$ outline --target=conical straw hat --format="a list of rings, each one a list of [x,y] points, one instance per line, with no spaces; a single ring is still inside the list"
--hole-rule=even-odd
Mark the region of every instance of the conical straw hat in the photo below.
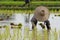
[[[34,13],[34,17],[39,21],[44,21],[48,20],[50,13],[47,7],[41,6],[40,6],[36,8]],[[41,12],[43,10],[44,12],[41,16]]]

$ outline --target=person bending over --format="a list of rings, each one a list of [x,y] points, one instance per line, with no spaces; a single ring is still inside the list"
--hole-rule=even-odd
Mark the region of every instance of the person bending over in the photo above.
[[[50,30],[51,29],[49,19],[48,21],[50,14],[50,13],[47,7],[41,6],[40,6],[36,8],[34,14],[34,15],[31,20],[32,24],[32,29],[34,29],[34,28],[37,24],[38,21],[43,22],[44,22],[47,28],[47,30]],[[43,30],[45,28],[43,24],[40,24]]]

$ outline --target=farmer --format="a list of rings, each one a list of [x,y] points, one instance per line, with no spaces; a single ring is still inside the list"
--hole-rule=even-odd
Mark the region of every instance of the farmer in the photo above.
[[[31,20],[32,24],[32,29],[34,29],[35,25],[36,27],[37,21],[44,22],[46,24],[47,30],[48,30],[52,29],[50,27],[50,23],[48,19],[50,14],[49,10],[47,10],[49,9],[43,6],[40,6],[36,8],[34,14],[34,15]],[[45,28],[43,24],[39,24],[43,27],[41,28],[44,29]]]
[[[30,6],[30,0],[25,0],[25,4],[23,6],[27,5]]]

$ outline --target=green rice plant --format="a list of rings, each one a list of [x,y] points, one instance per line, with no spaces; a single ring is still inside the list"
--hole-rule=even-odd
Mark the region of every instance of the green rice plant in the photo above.
[[[28,13],[32,13],[30,14],[34,13],[34,10],[1,10],[0,8],[0,15],[2,13],[7,14],[11,15],[9,14],[14,14],[17,13],[15,14],[20,13],[26,13],[24,14]],[[49,11],[52,13],[56,13],[57,11],[58,10],[53,10],[53,9]]]
[[[49,31],[45,29],[42,31],[37,31],[37,29],[33,29],[35,30],[32,30],[32,34],[30,34],[32,39],[30,40],[58,40],[58,34],[55,28],[53,32],[53,30]],[[42,33],[41,34],[41,32],[42,32]]]
[[[18,30],[17,29],[13,29],[13,35],[14,33],[13,38],[13,40],[17,40],[18,38],[17,39]]]
[[[19,29],[18,30],[18,34],[17,37],[18,35],[18,40],[21,40],[22,37],[21,32],[23,30]]]
[[[48,4],[46,5],[50,4],[53,5],[60,4],[60,2],[58,1],[46,1],[48,2],[44,1],[33,1],[30,3],[35,5],[40,4],[40,5],[43,4]],[[5,5],[12,5],[10,4],[15,5],[21,5],[25,3],[22,1],[8,1],[10,2],[6,1],[0,1],[0,4]]]
[[[2,13],[7,14],[11,15],[9,14],[21,13],[33,13],[33,10],[0,10],[0,15]]]
[[[22,25],[21,23],[17,25],[17,27],[14,26],[13,31],[13,37],[12,35],[11,40],[21,40],[22,36],[21,33],[22,29],[21,31]]]
[[[22,28],[22,24],[20,22],[18,25],[19,30],[20,29]]]
[[[54,35],[52,29],[51,32],[49,34],[49,40],[54,40]]]
[[[3,27],[1,28],[1,30],[0,30],[0,40],[5,40],[6,39],[5,30],[3,29]],[[7,33],[7,32],[6,32]],[[8,35],[8,34],[7,35]]]
[[[29,40],[29,27],[24,27],[24,40]]]
[[[29,40],[32,40],[32,31],[29,31]]]
[[[56,29],[56,28],[52,30],[52,29],[49,31],[45,29],[43,30],[41,30],[37,31],[39,30],[35,27],[32,31],[29,31],[29,27],[25,27],[24,30],[24,34],[23,35],[24,35],[24,40],[58,40],[58,35],[60,36],[60,31],[59,34],[58,33]],[[21,31],[22,33],[21,28],[14,28],[13,31],[13,36],[11,36],[10,30],[10,26],[4,26],[5,31],[3,32],[5,33],[1,33],[4,31],[1,29],[0,30],[0,40],[21,40],[21,38],[23,37],[21,34],[22,34]],[[18,25],[21,26],[21,24]]]
[[[49,37],[48,34],[47,30],[45,28],[43,31],[43,40],[49,40],[48,37]]]
[[[2,28],[0,28],[0,40],[4,39],[3,38],[2,33]]]
[[[1,28],[0,33],[0,40],[5,40],[5,36],[3,28]]]
[[[54,13],[53,9],[52,12],[53,13]]]
[[[53,29],[51,29],[48,36],[49,40],[58,40],[58,31],[57,33],[56,29],[51,30]]]
[[[59,11],[60,13],[60,10]]]
[[[13,36],[11,36],[11,40],[21,40],[22,35],[21,34],[21,29],[17,28],[15,29],[13,29]]]
[[[37,40],[43,40],[43,33],[40,31],[38,31],[37,34]]]
[[[32,31],[32,40],[37,40],[37,28],[35,26],[34,29]]]
[[[0,40],[2,40],[2,34],[0,34]]]
[[[18,31],[18,35],[17,33],[18,39],[19,40],[21,40],[22,36],[22,29],[21,31],[22,27],[22,24],[20,22],[18,25],[19,28],[17,29]]]
[[[54,30],[54,40],[58,40],[58,32],[56,31],[56,27]]]
[[[6,40],[5,35],[3,32],[1,36],[2,37],[1,40]]]
[[[5,35],[5,40],[8,40],[10,37],[10,27],[9,26],[5,26],[5,30],[4,37]]]
[[[55,10],[55,14],[57,12],[56,8]]]

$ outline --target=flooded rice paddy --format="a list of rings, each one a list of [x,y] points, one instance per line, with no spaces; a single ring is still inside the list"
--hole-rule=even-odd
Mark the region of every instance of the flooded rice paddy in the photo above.
[[[39,23],[43,23],[43,24],[45,23],[41,22],[38,21],[37,25],[37,29],[36,27],[34,31],[32,31],[32,30],[31,26],[32,28],[31,19],[33,16],[33,14],[28,15],[30,14],[23,14],[25,13],[22,14],[18,13],[17,15],[16,13],[12,15],[14,16],[11,17],[11,19],[0,21],[0,26],[8,25],[5,27],[7,28],[0,28],[0,40],[60,40],[60,16],[55,16],[55,14],[50,14],[49,21],[50,21],[51,31],[49,32],[48,33],[46,29],[42,30],[41,25],[40,27]],[[11,29],[11,27],[10,23],[13,23],[17,25],[17,24],[21,23],[22,24],[22,28],[21,29],[17,28]],[[27,23],[26,21],[26,17],[28,21]]]

